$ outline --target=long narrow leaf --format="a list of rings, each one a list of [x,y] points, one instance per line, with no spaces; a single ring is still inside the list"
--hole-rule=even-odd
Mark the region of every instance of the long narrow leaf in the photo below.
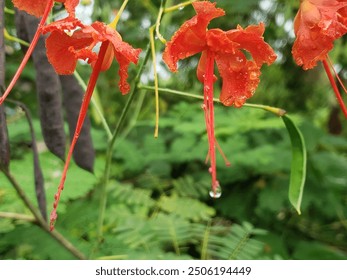
[[[292,148],[292,155],[291,170],[289,192],[289,199],[291,203],[299,214],[301,214],[300,206],[301,206],[302,199],[304,187],[306,176],[306,165],[307,159],[306,148],[304,140],[302,134],[298,128],[294,123],[291,118],[286,115],[285,114],[282,118],[289,134],[291,142]]]

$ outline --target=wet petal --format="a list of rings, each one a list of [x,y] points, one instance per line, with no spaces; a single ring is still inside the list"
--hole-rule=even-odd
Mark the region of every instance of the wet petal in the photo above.
[[[241,107],[246,101],[249,98],[253,95],[259,83],[259,77],[261,73],[260,68],[254,61],[247,61],[245,56],[240,50],[234,55],[216,55],[216,60],[218,69],[223,80],[222,90],[220,96],[220,101],[226,106],[230,106]]]
[[[69,36],[65,33],[57,30],[52,32],[49,36],[46,41],[47,56],[50,62],[53,66],[58,74],[73,74],[76,66],[77,61],[79,58],[84,59],[96,60],[97,55],[90,50],[86,49],[94,40],[89,36],[83,36],[82,32],[75,32],[74,35],[76,36]]]
[[[293,46],[292,53],[295,61],[299,66],[303,66],[304,69],[309,69],[315,67],[318,61],[325,59],[327,54],[333,47],[333,41],[347,33],[347,24],[346,13],[347,1],[345,0],[303,0],[294,21],[294,30],[296,35],[296,39]]]
[[[176,32],[171,39],[166,45],[165,50],[163,54],[163,59],[169,68],[173,72],[177,71],[177,62],[181,59],[191,56],[202,51],[206,48],[206,29],[210,21],[215,18],[222,16],[225,14],[224,10],[215,7],[217,3],[211,3],[207,1],[200,1],[198,2],[194,2],[193,6],[197,14],[197,15],[192,18],[184,23]]]
[[[48,0],[37,0],[33,1],[27,0],[12,0],[13,3],[15,7],[37,17],[41,17],[44,13],[45,9],[47,5],[50,1]],[[78,4],[79,4],[79,0],[55,0],[55,2],[65,3],[64,4],[66,9],[70,16],[74,17],[75,13],[75,9]]]
[[[66,11],[68,12],[71,17],[74,17],[75,15],[75,9],[78,4],[79,4],[79,0],[61,0],[56,2],[63,2],[65,6]]]
[[[277,57],[273,49],[264,40],[263,34],[265,30],[265,27],[263,23],[259,23],[259,25],[251,25],[244,29],[240,26],[237,26],[237,29],[231,30],[226,32],[229,39],[234,42],[239,44],[240,48],[241,48],[247,51],[251,54],[253,59],[259,67],[264,63],[271,64],[275,61]]]
[[[104,40],[108,40],[112,44],[114,52],[115,57],[119,65],[119,71],[118,73],[120,77],[119,85],[120,91],[124,94],[129,93],[130,87],[127,81],[128,75],[128,67],[131,62],[137,64],[139,57],[140,52],[141,54],[141,49],[135,49],[129,44],[123,41],[119,33],[115,30],[101,22],[96,22],[91,25],[101,36]]]
[[[49,0],[37,0],[33,1],[23,0],[12,0],[13,3],[15,7],[19,8],[18,9],[26,11],[28,13],[37,17],[41,17],[43,14],[47,5],[48,1]]]

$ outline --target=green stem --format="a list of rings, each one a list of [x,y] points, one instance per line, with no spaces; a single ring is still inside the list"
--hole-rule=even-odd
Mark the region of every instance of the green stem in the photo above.
[[[67,250],[77,258],[82,260],[87,259],[82,252],[81,252],[71,243],[62,235],[57,231],[51,232],[49,226],[44,219],[38,209],[34,206],[30,200],[26,195],[24,191],[9,171],[3,170],[4,174],[15,189],[17,193],[26,206],[30,211],[33,215],[37,224],[47,233],[57,241]]]
[[[155,26],[156,35],[160,41],[164,44],[166,44],[166,40],[164,38],[161,34],[159,30],[161,21],[164,11],[164,10],[166,3],[167,0],[162,0],[161,3],[161,5],[158,14]]]
[[[11,33],[10,35],[5,27],[4,30],[4,38],[10,41],[16,42],[24,46],[29,47],[30,45],[29,43],[21,39],[11,35]]]
[[[129,0],[124,0],[124,1],[117,14],[113,21],[108,25],[114,29],[116,29],[118,22],[127,4]]]
[[[286,114],[286,111],[283,109],[269,106],[260,104],[255,104],[245,103],[243,106],[245,107],[261,109],[272,113],[278,116],[282,116]],[[193,94],[181,91],[174,90],[165,88],[158,88],[159,92],[175,94],[176,95],[193,98],[201,100],[205,100],[203,96],[197,94]],[[150,86],[143,85],[139,85],[138,88],[141,89],[149,90],[154,91],[155,89],[154,87]],[[219,99],[215,98],[214,97],[214,102],[216,102],[220,103]]]
[[[19,220],[34,223],[36,222],[36,220],[33,216],[19,213],[5,212],[0,212],[0,218],[12,219],[13,220]]]
[[[109,181],[112,158],[114,147],[124,121],[131,105],[134,99],[138,86],[139,81],[145,66],[149,58],[150,52],[150,44],[149,44],[146,51],[145,56],[140,66],[136,76],[132,84],[128,99],[124,107],[117,124],[115,129],[109,142],[106,154],[105,167],[103,176],[103,180],[101,190],[99,212],[98,225],[97,229],[98,241],[101,242],[103,238],[103,227],[106,207],[107,201],[107,186]]]
[[[95,88],[91,99],[91,103],[96,112],[99,117],[107,135],[108,139],[111,139],[112,135],[112,133],[108,124],[104,116],[102,108],[101,108],[95,98],[95,96],[97,93]],[[74,75],[85,92],[87,88],[87,87],[86,83],[84,81],[77,71],[75,69]]]
[[[154,36],[154,30],[155,26],[152,26],[149,30],[149,34],[150,40],[152,59],[152,63],[154,75],[154,82],[155,102],[155,109],[156,113],[155,122],[155,126],[154,137],[156,138],[158,137],[159,127],[159,94],[158,87],[159,87],[157,71],[156,62],[156,54]]]
[[[192,4],[192,3],[198,1],[196,0],[190,0],[192,1],[187,1],[179,4],[177,5],[172,6],[164,9],[165,14],[166,13],[171,12],[184,8],[184,7],[189,5]]]

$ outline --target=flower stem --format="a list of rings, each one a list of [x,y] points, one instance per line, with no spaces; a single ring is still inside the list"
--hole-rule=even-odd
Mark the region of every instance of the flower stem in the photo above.
[[[6,28],[4,28],[4,38],[10,41],[16,42],[24,46],[29,47],[30,45],[29,43],[21,39],[16,37],[9,34]]]
[[[171,12],[184,8],[184,7],[189,5],[193,3],[194,2],[198,1],[196,0],[190,0],[192,1],[188,1],[172,6],[164,9],[165,14],[166,13]]]
[[[345,105],[341,96],[334,78],[332,75],[329,65],[326,59],[322,61],[323,63],[324,68],[329,80],[334,92],[337,99],[339,103],[341,109],[346,119],[347,119],[347,110]]]
[[[286,114],[286,111],[283,109],[269,106],[260,104],[254,104],[246,103],[242,106],[246,107],[260,109],[270,112],[278,116],[282,116]],[[193,94],[181,91],[174,90],[165,88],[158,88],[159,92],[165,93],[169,93],[181,96],[193,98],[201,100],[205,99],[204,98],[203,96],[197,94]],[[155,90],[155,88],[150,86],[143,85],[139,85],[138,88],[140,89],[151,90],[151,91]],[[219,99],[215,98],[212,101],[220,103]]]
[[[115,144],[120,132],[122,126],[131,105],[134,99],[138,86],[139,81],[145,66],[149,58],[150,52],[150,45],[149,43],[144,58],[139,68],[137,74],[132,84],[131,91],[128,96],[127,102],[126,103],[121,114],[115,129],[114,130],[111,138],[108,144],[108,147],[106,153],[105,165],[102,184],[100,192],[101,192],[100,199],[99,213],[98,224],[97,228],[98,242],[101,242],[103,238],[103,227],[104,223],[106,206],[107,202],[107,186],[109,182],[111,165],[112,161],[112,157]]]
[[[117,13],[117,14],[114,19],[114,20],[108,25],[114,29],[116,29],[118,22],[127,4],[129,0],[124,0],[118,12]]]
[[[159,109],[160,111],[159,104],[159,95],[158,86],[159,88],[157,71],[156,60],[156,54],[154,38],[154,30],[155,26],[152,26],[149,30],[150,41],[152,58],[152,63],[154,75],[155,103],[156,115],[155,122],[155,126],[154,137],[156,138],[158,137],[159,127]]]
[[[62,235],[57,231],[51,232],[49,226],[44,219],[37,208],[32,204],[30,200],[26,195],[22,188],[15,179],[9,171],[3,170],[4,174],[15,189],[17,193],[26,206],[30,211],[33,215],[36,223],[46,232],[56,240],[67,250],[77,258],[82,260],[86,258],[82,252],[81,252],[71,243]],[[21,215],[16,217],[13,215],[7,218],[25,218]],[[29,222],[29,218],[27,216],[28,220]],[[35,221],[30,220],[33,222]]]
[[[41,30],[47,19],[50,12],[53,7],[55,1],[49,0],[47,3],[44,13],[39,24],[36,32],[28,49],[16,72],[9,85],[4,93],[0,98],[0,105],[2,104],[13,88],[20,76],[33,51],[38,41],[41,34]]]
[[[64,168],[55,198],[50,218],[50,228],[51,232],[54,228],[54,225],[57,218],[57,209],[61,194],[61,193],[64,188],[65,181],[69,165],[72,155],[74,148],[76,144],[86,116],[91,97],[93,93],[101,68],[107,48],[110,43],[107,41],[102,43],[96,64],[94,65],[93,69],[85,94],[80,110],[75,131],[65,163]]]
[[[164,8],[167,0],[162,0],[161,3],[158,14],[155,26],[156,35],[160,41],[164,44],[166,44],[166,40],[164,38],[161,34],[159,29],[160,27],[161,20],[164,12]]]

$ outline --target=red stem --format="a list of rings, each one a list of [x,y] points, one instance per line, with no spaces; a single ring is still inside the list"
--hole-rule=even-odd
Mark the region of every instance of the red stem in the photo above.
[[[324,68],[329,79],[329,80],[334,92],[337,99],[344,115],[347,120],[347,110],[343,100],[341,96],[334,78],[331,72],[330,68],[326,59],[322,61],[323,63]]]
[[[0,97],[0,105],[2,104],[13,88],[20,76],[33,51],[38,41],[41,34],[41,30],[45,23],[54,4],[54,1],[48,1],[43,15],[39,24],[36,32],[28,49],[16,72],[9,85],[4,93],[2,97]]]
[[[89,80],[82,104],[80,110],[75,131],[66,160],[64,167],[63,172],[57,192],[54,197],[55,200],[53,205],[53,209],[50,216],[50,228],[51,232],[54,228],[54,225],[57,218],[57,209],[61,194],[62,190],[64,189],[64,185],[69,165],[72,155],[75,146],[77,141],[85,119],[90,101],[98,78],[105,55],[109,42],[107,41],[102,43],[98,57],[98,58],[95,64]]]

